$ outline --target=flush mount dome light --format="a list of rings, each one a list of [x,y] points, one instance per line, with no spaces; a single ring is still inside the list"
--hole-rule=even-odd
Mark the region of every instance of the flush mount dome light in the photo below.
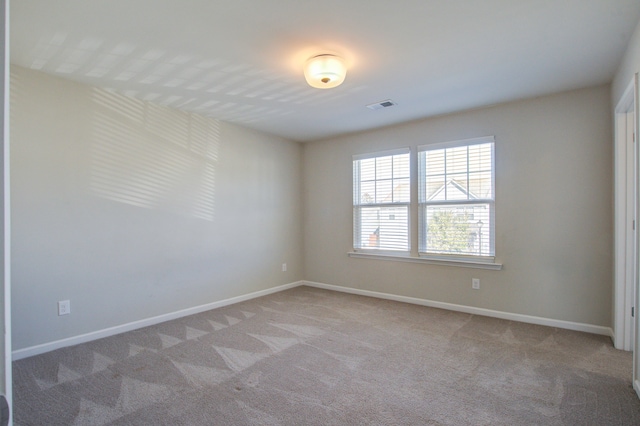
[[[305,63],[304,72],[306,80],[310,86],[315,88],[326,89],[339,86],[344,80],[346,75],[346,67],[343,59],[337,56],[329,54],[322,54],[311,58]]]

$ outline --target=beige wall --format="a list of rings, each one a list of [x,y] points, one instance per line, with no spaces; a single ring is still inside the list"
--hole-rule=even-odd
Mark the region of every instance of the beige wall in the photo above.
[[[305,183],[304,208],[304,240],[305,278],[310,281],[515,313],[603,326],[611,326],[612,265],[612,141],[610,91],[607,85],[449,115],[304,145],[303,166]],[[496,261],[504,264],[503,270],[496,271],[351,258],[346,255],[352,248],[352,155],[410,146],[415,159],[415,149],[418,145],[470,138],[495,134],[496,144]],[[414,205],[412,240],[417,243],[417,210]],[[475,277],[481,280],[481,290],[471,290],[471,280]],[[383,110],[372,113],[384,114]]]
[[[609,327],[611,318],[612,156],[609,85],[465,112],[303,145],[197,115],[179,112],[17,67],[12,69],[13,337],[16,350],[305,279],[323,283]],[[349,258],[346,253],[352,249],[351,155],[399,147],[420,145],[487,135],[496,136],[496,255],[504,270],[494,271]],[[58,318],[55,302],[70,298],[73,314]],[[471,277],[481,278],[481,291],[471,291]],[[281,272],[282,262],[288,262],[288,273]],[[417,228],[413,225],[412,240],[417,242]]]
[[[301,148],[297,143],[197,115],[180,112],[14,66],[11,86],[13,258],[12,270],[13,343],[16,350],[265,289],[302,279]],[[70,299],[72,314],[57,317],[57,301]],[[281,272],[281,263],[288,262],[288,272]]]

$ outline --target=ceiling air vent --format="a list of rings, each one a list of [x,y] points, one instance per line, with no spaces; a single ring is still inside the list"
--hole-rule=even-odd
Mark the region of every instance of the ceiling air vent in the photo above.
[[[370,104],[366,106],[368,108],[372,110],[376,110],[386,108],[397,105],[396,103],[389,99],[388,99],[386,100],[385,100]]]

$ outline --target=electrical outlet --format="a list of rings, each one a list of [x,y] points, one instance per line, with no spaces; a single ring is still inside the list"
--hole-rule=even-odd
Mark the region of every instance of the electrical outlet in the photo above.
[[[284,263],[282,265],[282,272],[286,272],[287,270],[287,265],[288,264]]]
[[[480,289],[480,280],[477,278],[473,278],[472,281],[472,289]]]
[[[70,314],[70,302],[69,300],[65,300],[63,301],[59,301],[58,304],[58,315],[60,316]]]

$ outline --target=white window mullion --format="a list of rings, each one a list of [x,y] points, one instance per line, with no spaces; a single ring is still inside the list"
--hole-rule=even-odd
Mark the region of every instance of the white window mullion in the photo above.
[[[447,186],[446,184],[448,180],[447,167],[448,160],[447,156],[447,152],[445,149],[444,154],[444,180],[445,184],[444,189],[445,199],[447,199]]]
[[[470,182],[469,163],[469,148],[467,145],[466,150],[466,160],[467,164],[466,171],[466,187],[469,188],[470,188]],[[467,199],[470,199],[469,192],[467,192]]]

